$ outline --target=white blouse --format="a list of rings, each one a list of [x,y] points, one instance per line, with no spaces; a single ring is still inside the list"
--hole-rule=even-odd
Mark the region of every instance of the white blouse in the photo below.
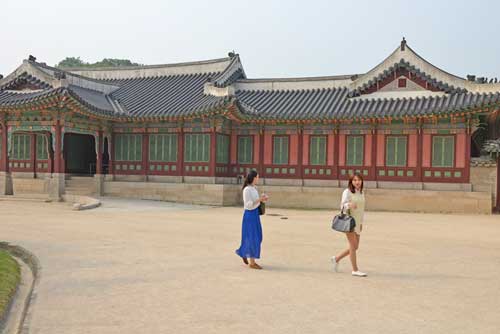
[[[351,202],[352,192],[347,188],[342,192],[341,207],[340,205],[341,211],[343,208],[345,213],[347,209],[349,209],[348,204],[349,206],[349,202]],[[355,191],[358,192],[358,190]]]
[[[257,208],[260,204],[259,200],[258,202],[259,196],[258,192],[256,188],[256,187],[249,185],[250,186],[246,186],[243,190],[243,197],[244,209],[249,210],[253,210]]]

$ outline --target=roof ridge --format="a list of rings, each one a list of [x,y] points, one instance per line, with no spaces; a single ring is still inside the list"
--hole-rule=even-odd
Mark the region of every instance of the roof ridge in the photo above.
[[[358,74],[347,74],[345,75],[319,76],[294,77],[267,78],[250,78],[240,79],[236,81],[239,82],[250,83],[257,82],[291,82],[312,81],[316,81],[337,80],[341,80],[354,79],[352,78],[360,75]]]
[[[177,67],[195,65],[201,65],[210,64],[228,61],[232,57],[225,57],[223,58],[218,58],[198,61],[194,61],[173,63],[156,64],[150,65],[135,65],[131,66],[103,67],[94,68],[90,67],[63,67],[64,70],[70,73],[74,71],[80,72],[81,71],[90,72],[111,71],[132,70],[151,69],[169,67]]]

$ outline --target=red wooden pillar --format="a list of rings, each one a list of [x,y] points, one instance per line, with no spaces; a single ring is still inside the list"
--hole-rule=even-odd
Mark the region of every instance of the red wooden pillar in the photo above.
[[[47,148],[46,146],[48,161],[48,168],[47,170],[49,174],[52,174],[53,172],[53,161],[54,153],[52,149],[52,138],[50,132],[49,134],[45,134],[45,135],[47,139]]]
[[[339,163],[340,159],[340,145],[339,130],[337,127],[334,131],[334,178],[338,180],[340,179]]]
[[[339,161],[338,161],[336,156],[338,148],[339,136],[337,129],[333,129],[333,145],[329,152],[327,153],[332,155],[333,162],[332,171],[332,179],[335,180],[338,178],[337,172],[337,168],[339,164]],[[328,161],[328,156],[327,159]]]
[[[143,133],[142,136],[142,175],[147,176],[149,169],[149,136],[147,133]]]
[[[417,128],[417,162],[416,175],[417,179],[421,182],[423,182],[423,165],[422,167],[423,161],[423,129],[422,124],[420,119]]]
[[[55,142],[54,163],[54,173],[59,174],[57,173],[62,173],[64,172],[62,166],[62,149],[61,151],[62,143],[62,137],[60,120],[56,120],[55,131]]]
[[[303,147],[304,143],[303,138],[303,130],[304,129],[300,128],[298,130],[298,163],[297,167],[298,169],[298,173],[297,173],[301,180],[303,180]]]
[[[2,129],[1,135],[1,139],[2,143],[1,148],[1,158],[0,171],[7,172],[9,171],[8,152],[8,128],[5,119],[2,119],[0,125],[1,131]]]
[[[465,182],[468,183],[470,182],[470,162],[471,148],[470,150],[471,142],[471,131],[469,127],[468,128],[467,127],[465,151],[466,149],[465,156],[465,170],[464,174]]]
[[[215,177],[216,173],[216,151],[217,147],[216,138],[216,130],[217,129],[213,128],[210,133],[210,149],[209,170],[209,176],[211,176]]]
[[[115,148],[115,135],[111,130],[111,133],[108,139],[108,150],[109,154],[108,167],[108,174],[113,175],[114,175],[114,162],[115,156],[114,152]]]
[[[96,158],[96,174],[98,175],[102,174],[102,166],[103,146],[103,134],[102,130],[99,130],[95,139],[96,141],[97,148],[96,153],[97,157]]]
[[[260,130],[259,135],[259,169],[258,173],[265,176],[264,165],[264,152],[265,142],[264,144],[265,137],[264,133],[264,129],[263,126]]]
[[[378,133],[377,129],[373,129],[372,132],[372,144],[371,165],[371,169],[372,179],[377,182],[377,167],[376,167],[378,151]]]
[[[36,134],[34,133],[30,133],[30,143],[31,149],[30,162],[32,167],[33,177],[36,177],[36,161],[37,157],[36,156]]]
[[[177,172],[179,176],[183,176],[185,174],[184,171],[184,129],[182,124],[179,132],[178,135],[178,142],[177,163],[177,167],[178,171]]]

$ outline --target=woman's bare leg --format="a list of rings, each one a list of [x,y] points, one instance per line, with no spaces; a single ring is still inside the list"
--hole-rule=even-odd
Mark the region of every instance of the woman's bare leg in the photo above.
[[[348,232],[350,233],[346,233],[347,238],[349,242],[349,253],[353,271],[358,271],[357,262],[356,251],[358,247],[358,242],[359,238],[355,232]]]
[[[349,248],[339,253],[336,257],[335,255],[335,259],[337,263],[342,259],[348,255],[349,255],[350,251],[350,248]],[[356,250],[358,249],[359,245],[360,235],[353,233],[355,234],[357,238],[356,239]],[[349,238],[348,239],[349,241]]]
[[[249,258],[249,261],[250,265],[255,265],[255,259],[253,258]]]
[[[343,251],[336,256],[335,257],[336,262],[339,263],[339,261],[348,255],[349,255],[349,249],[347,249]]]

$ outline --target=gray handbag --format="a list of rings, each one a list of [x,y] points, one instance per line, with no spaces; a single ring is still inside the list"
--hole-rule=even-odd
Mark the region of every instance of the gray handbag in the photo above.
[[[339,232],[353,232],[355,228],[356,224],[355,219],[351,216],[347,214],[343,213],[344,209],[342,208],[341,212],[333,218],[332,225],[332,229]]]

